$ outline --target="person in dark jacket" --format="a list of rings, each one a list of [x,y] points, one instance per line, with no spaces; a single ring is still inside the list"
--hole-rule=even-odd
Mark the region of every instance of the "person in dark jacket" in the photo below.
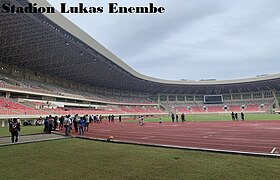
[[[181,115],[181,120],[184,124],[185,120],[185,114],[183,112]]]
[[[238,121],[238,113],[235,113],[235,120]]]
[[[50,115],[48,119],[48,132],[50,135],[52,131],[54,126],[54,120],[52,116]]]
[[[10,122],[9,126],[9,130],[11,134],[11,137],[12,143],[18,142],[18,137],[20,129],[20,124],[17,119],[18,118],[14,118],[12,122]]]
[[[171,117],[172,121],[173,123],[175,119],[175,115],[172,113]]]
[[[47,133],[49,129],[49,125],[48,116],[47,116],[44,121],[44,132]]]
[[[235,113],[233,112],[232,111],[231,115],[233,122],[235,119]]]
[[[244,113],[242,111],[241,113],[241,117],[242,121],[244,121],[245,117]]]

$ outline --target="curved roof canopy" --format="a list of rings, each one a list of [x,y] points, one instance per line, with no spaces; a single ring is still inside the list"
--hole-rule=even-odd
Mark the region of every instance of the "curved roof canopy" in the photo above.
[[[50,14],[30,13],[0,13],[0,61],[5,64],[14,65],[36,71],[56,77],[93,86],[129,91],[152,93],[191,94],[224,94],[245,92],[275,90],[280,90],[280,74],[272,75],[261,77],[223,81],[181,81],[165,80],[149,77],[139,73],[134,70],[79,28],[64,17],[59,12]],[[27,6],[28,0],[5,0],[3,1],[18,6]],[[46,7],[51,6],[46,0],[30,0],[30,2],[36,3],[40,6]]]

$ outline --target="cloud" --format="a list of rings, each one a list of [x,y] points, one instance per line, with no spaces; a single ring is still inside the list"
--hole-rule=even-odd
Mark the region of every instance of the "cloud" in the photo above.
[[[158,78],[178,80],[179,79],[193,79],[197,80],[205,78],[228,79],[232,79],[246,77],[253,77],[259,74],[270,74],[279,73],[280,61],[280,38],[280,1],[276,0],[200,0],[176,0],[172,1],[154,0],[153,3],[157,6],[165,6],[166,12],[162,14],[108,14],[108,13],[89,15],[67,15],[74,23],[83,29],[134,69],[143,74]],[[140,1],[118,0],[119,5],[130,6],[143,6],[151,2],[146,0]],[[84,0],[84,4],[93,4],[106,6],[109,1],[99,0],[94,1]],[[59,4],[57,1],[49,0],[53,4]],[[79,2],[72,1],[71,1],[74,4]]]

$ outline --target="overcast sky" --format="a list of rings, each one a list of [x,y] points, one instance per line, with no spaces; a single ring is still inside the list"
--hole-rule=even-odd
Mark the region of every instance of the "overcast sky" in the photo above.
[[[75,6],[80,2],[87,6],[103,6],[105,11],[101,14],[63,14],[69,19],[103,45],[126,63],[140,73],[153,77],[164,79],[175,80],[185,79],[196,80],[213,78],[218,80],[233,79],[252,77],[262,74],[273,74],[280,73],[280,0],[274,0],[157,0],[48,0],[54,7],[59,8],[61,2],[65,2],[69,5]],[[109,14],[107,11],[108,2],[117,2],[119,6],[146,6],[149,2],[153,2],[155,6],[163,6],[167,10],[162,14]]]

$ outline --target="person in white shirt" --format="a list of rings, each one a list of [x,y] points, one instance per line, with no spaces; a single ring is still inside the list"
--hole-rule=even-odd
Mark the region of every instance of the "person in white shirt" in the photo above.
[[[65,134],[67,136],[68,136],[70,131],[71,119],[70,121],[69,116],[66,116],[64,120]]]

